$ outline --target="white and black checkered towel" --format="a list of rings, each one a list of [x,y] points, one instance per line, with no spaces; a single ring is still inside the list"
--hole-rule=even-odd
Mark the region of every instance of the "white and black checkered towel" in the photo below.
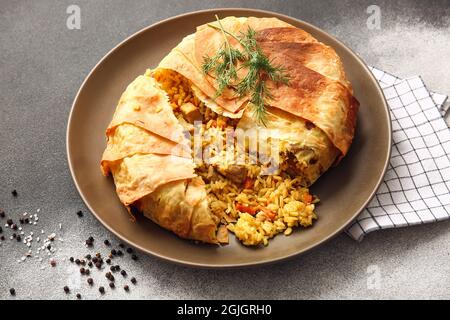
[[[382,87],[391,112],[393,135],[392,155],[384,181],[373,199],[366,208],[348,228],[347,233],[353,238],[359,241],[368,233],[375,230],[400,227],[439,221],[450,218],[450,130],[443,117],[449,107],[443,106],[448,96],[428,91],[420,77],[402,79],[372,67],[370,68]]]

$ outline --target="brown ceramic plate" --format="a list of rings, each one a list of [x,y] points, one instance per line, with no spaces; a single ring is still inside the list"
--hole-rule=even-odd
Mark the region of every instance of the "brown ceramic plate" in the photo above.
[[[371,199],[383,178],[390,157],[391,131],[389,112],[382,92],[377,82],[360,58],[340,42],[321,30],[309,24],[278,13],[247,9],[215,9],[185,14],[159,22],[138,32],[124,41],[108,53],[90,73],[82,85],[74,101],[68,122],[67,137],[67,149],[69,166],[76,185],[87,206],[103,225],[123,240],[143,251],[167,260],[192,266],[213,267],[239,267],[266,263],[288,258],[311,249],[338,234],[358,215]],[[144,218],[140,219],[135,223],[131,222],[125,209],[118,199],[112,179],[101,175],[99,164],[106,143],[104,131],[111,119],[120,95],[131,81],[147,69],[153,67],[186,35],[194,32],[197,26],[213,20],[216,13],[222,17],[233,16],[276,17],[305,30],[322,42],[333,47],[342,59],[348,77],[354,87],[355,95],[362,105],[359,112],[355,138],[349,153],[340,164],[322,176],[311,190],[321,198],[321,204],[316,208],[319,218],[312,228],[298,230],[288,237],[280,235],[271,241],[268,247],[256,249],[244,247],[231,235],[230,245],[222,247],[198,244],[181,239]]]

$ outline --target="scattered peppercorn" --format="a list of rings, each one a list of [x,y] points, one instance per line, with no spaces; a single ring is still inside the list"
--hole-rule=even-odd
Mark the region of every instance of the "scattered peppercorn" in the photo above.
[[[24,224],[29,224],[30,221],[29,218],[25,218],[24,222],[26,223]]]
[[[104,294],[105,290],[106,289],[102,286],[99,287],[99,292],[102,294]]]
[[[129,291],[129,286],[128,285],[124,285],[124,289],[125,291]]]
[[[123,254],[124,253],[120,250],[118,250],[117,253],[118,256],[122,256]]]
[[[122,242],[121,244],[120,242],[119,247],[124,248],[125,248],[125,246]]]
[[[83,212],[82,211],[78,211],[77,214],[77,216],[81,218],[82,216],[83,218]]]
[[[111,245],[110,244],[109,240],[105,239],[107,240],[104,240],[104,244],[107,246]]]
[[[68,286],[64,286],[64,288],[63,288],[65,293],[69,293],[70,291],[69,287]]]
[[[88,254],[84,257],[88,260],[92,260],[90,259],[92,258],[90,254]]]
[[[46,248],[49,250],[51,249],[51,245],[49,243],[49,246],[48,244]]]
[[[86,265],[86,260],[82,259],[80,262],[81,265],[84,266]]]
[[[5,217],[5,212],[2,210],[0,210],[0,217],[3,218]]]
[[[7,223],[10,227],[13,223],[13,220],[12,219],[8,219],[7,222]]]
[[[80,260],[78,259],[76,259],[75,262],[77,265],[80,265]]]
[[[111,259],[107,258],[109,259],[106,259],[106,263],[109,264],[111,264]]]
[[[5,240],[5,238],[2,234],[2,236],[0,236],[0,240],[3,241]]]
[[[88,269],[86,269],[85,272],[86,275],[90,275],[90,270]]]
[[[93,285],[93,279],[92,278],[88,278],[87,281],[87,282],[89,285]]]
[[[98,258],[97,257],[93,257],[92,260],[93,263],[97,263],[98,262]]]
[[[136,254],[132,254],[131,258],[133,258],[131,259],[135,261],[138,260],[138,258]]]
[[[52,257],[52,259],[50,259],[50,265],[53,267],[57,266],[56,265],[56,259],[55,261]]]
[[[96,268],[100,269],[101,267],[101,263],[98,262],[95,264]]]
[[[133,249],[131,248],[127,248],[127,253],[131,254],[133,251]]]
[[[24,218],[20,218],[19,221],[20,224],[24,224]]]
[[[18,193],[15,189],[11,192],[14,197],[17,197],[18,195]]]
[[[86,272],[86,269],[83,267],[80,268],[80,273],[83,274],[87,273]]]
[[[111,252],[111,254],[115,256],[116,254],[117,256],[117,251],[114,249],[112,249]]]
[[[121,270],[120,274],[121,272],[121,275],[125,277],[127,274],[125,270]]]
[[[17,236],[17,234],[15,233],[14,234],[13,232],[12,237],[14,240]]]
[[[78,293],[77,292],[76,297],[78,300],[81,299],[81,295],[82,294]]]
[[[110,282],[109,285],[112,290],[113,288],[114,290],[115,286],[114,282]]]
[[[16,240],[19,242],[22,240],[20,235],[17,235]]]
[[[72,262],[74,262],[74,258],[72,257],[69,258],[70,262],[74,263]]]
[[[14,230],[17,230],[18,228],[16,224],[12,224],[11,228]]]
[[[133,277],[129,280],[134,284],[138,283],[137,282],[137,281],[135,277]]]
[[[116,265],[115,267],[115,271],[120,271],[121,269],[119,265]]]
[[[93,267],[93,265],[92,261],[89,261],[88,264],[89,267]]]
[[[3,231],[2,227],[0,225],[0,233],[4,232]]]
[[[10,288],[9,290],[10,294],[14,296],[16,293],[15,289],[14,288]]]

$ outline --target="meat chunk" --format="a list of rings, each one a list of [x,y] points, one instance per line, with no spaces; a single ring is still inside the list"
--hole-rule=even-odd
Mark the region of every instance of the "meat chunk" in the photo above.
[[[188,102],[189,103],[185,103],[180,107],[181,113],[182,113],[185,120],[190,123],[194,123],[194,121],[201,121],[202,117],[200,112],[198,108],[194,105],[192,103]]]
[[[224,167],[220,167],[216,170],[237,185],[241,185],[244,181],[247,175],[247,170],[244,166],[236,165],[229,165],[231,166]]]

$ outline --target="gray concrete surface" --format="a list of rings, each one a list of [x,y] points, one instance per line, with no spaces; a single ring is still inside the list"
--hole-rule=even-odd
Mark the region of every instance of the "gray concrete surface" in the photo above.
[[[21,1],[0,0],[0,206],[9,216],[18,217],[23,211],[34,212],[40,208],[38,224],[23,228],[39,233],[42,228],[47,233],[56,232],[65,242],[55,241],[57,266],[51,269],[46,259],[41,263],[31,258],[21,263],[16,262],[27,251],[24,244],[8,240],[0,244],[0,298],[10,299],[8,288],[15,287],[17,294],[15,299],[74,299],[75,292],[81,292],[84,298],[100,298],[98,291],[88,287],[84,280],[70,295],[63,294],[63,285],[77,286],[78,274],[63,257],[80,256],[88,252],[82,242],[92,234],[96,239],[96,248],[102,248],[99,242],[106,238],[118,242],[86,209],[74,186],[67,166],[65,150],[65,130],[71,103],[84,78],[100,58],[125,37],[161,19],[181,13],[211,7],[252,7],[278,11],[310,22],[333,34],[360,54],[366,62],[404,77],[421,74],[430,89],[450,95],[450,1],[214,1],[82,1],[78,0],[60,1],[51,0]],[[120,288],[107,291],[103,298],[117,299],[240,298],[266,299],[369,298],[450,298],[450,221],[416,227],[375,232],[366,237],[362,243],[357,243],[345,235],[341,235],[319,248],[285,263],[243,270],[217,271],[192,269],[170,264],[142,254],[137,262],[121,258],[121,265],[139,281],[127,294]],[[81,30],[71,31],[66,28],[66,7],[75,3],[81,7]],[[379,4],[382,15],[381,30],[369,30],[366,26],[366,8],[371,4]],[[370,286],[374,268],[369,266],[377,266],[380,276],[379,286]],[[97,273],[92,276],[97,285],[106,283],[105,277]],[[75,213],[81,209],[86,213],[80,220]],[[18,189],[18,198],[11,196],[11,189]],[[3,233],[9,237],[10,229]]]

